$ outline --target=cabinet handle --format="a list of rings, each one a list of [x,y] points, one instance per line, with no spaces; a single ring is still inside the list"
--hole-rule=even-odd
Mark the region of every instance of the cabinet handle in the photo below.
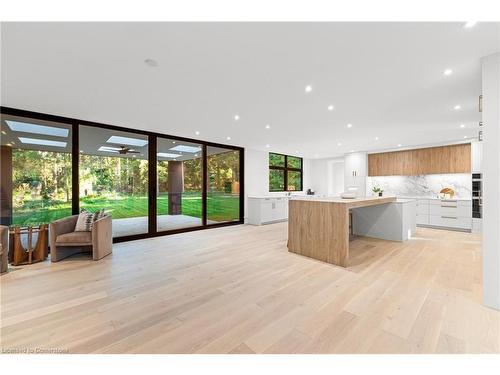
[[[441,207],[455,208],[459,207],[456,205],[441,205]]]
[[[458,217],[446,216],[441,216],[441,218],[454,219],[458,219]]]

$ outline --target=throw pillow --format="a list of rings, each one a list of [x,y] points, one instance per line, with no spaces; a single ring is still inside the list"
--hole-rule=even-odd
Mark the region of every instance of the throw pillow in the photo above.
[[[94,218],[95,214],[90,212],[84,211],[83,211],[79,214],[75,228],[75,232],[88,232],[92,230],[92,226],[94,221]]]

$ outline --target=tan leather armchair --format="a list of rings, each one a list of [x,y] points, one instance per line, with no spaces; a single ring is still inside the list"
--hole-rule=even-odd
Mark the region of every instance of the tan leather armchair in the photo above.
[[[51,223],[49,228],[51,256],[51,261],[56,262],[71,255],[82,252],[92,251],[93,260],[98,260],[112,253],[112,219],[111,215],[107,215],[93,223],[91,232],[74,232],[78,216],[77,214],[69,217],[58,220]]]
[[[8,271],[8,264],[9,242],[9,228],[6,226],[1,225],[3,226],[0,226],[0,273],[3,273]]]

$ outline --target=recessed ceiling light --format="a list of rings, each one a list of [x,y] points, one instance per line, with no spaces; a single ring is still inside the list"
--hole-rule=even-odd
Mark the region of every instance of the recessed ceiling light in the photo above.
[[[469,137],[465,136],[462,138],[466,139]]]
[[[16,131],[28,133],[47,135],[52,136],[63,137],[67,137],[69,133],[68,129],[56,127],[40,125],[22,122],[6,120],[7,124],[12,131]]]
[[[234,118],[235,121],[238,121],[240,119],[239,115],[235,115]]]
[[[305,92],[308,93],[312,92],[312,87],[311,85],[307,85],[305,88]]]
[[[454,108],[456,110],[460,110],[461,108],[461,106],[459,105],[455,105]]]
[[[167,158],[176,158],[181,156],[182,155],[172,153],[168,153],[160,152],[156,154],[158,155],[156,156]]]
[[[332,105],[330,105],[326,108],[330,111],[333,111],[334,110],[334,106]]]
[[[445,76],[449,76],[454,72],[450,69],[445,69],[443,73]]]
[[[352,124],[350,123],[348,123],[347,126],[347,128],[352,128]]]
[[[342,145],[339,141],[337,144],[337,146],[341,146]]]
[[[464,28],[470,28],[474,27],[477,23],[477,21],[469,21],[464,24]]]
[[[270,129],[270,125],[268,123],[265,127],[265,129]]]
[[[375,137],[375,140],[378,141],[379,139],[379,137]]]
[[[176,144],[176,141],[172,141],[173,144]]]
[[[398,144],[397,147],[402,147],[402,144]]]
[[[1,133],[4,135],[6,135],[6,132],[2,130]]]
[[[195,153],[201,151],[201,147],[184,145],[178,145],[170,149],[170,150],[175,151],[182,152]]]
[[[201,133],[199,131],[195,131],[195,134],[198,135]]]
[[[231,137],[229,136],[226,137],[227,140],[231,140]]]
[[[156,60],[149,58],[144,60],[145,64],[151,67],[156,67],[158,66],[158,62]]]
[[[266,148],[269,148],[271,146],[268,144],[266,144]]]
[[[132,155],[133,158],[136,158],[136,155]]]
[[[355,151],[354,150],[350,150],[351,153]]]
[[[125,137],[121,136],[111,136],[107,141],[107,143],[110,143],[124,145],[128,145],[142,147],[148,144],[148,141],[143,139]]]
[[[460,127],[461,128],[465,128],[465,124],[461,124]]]
[[[67,143],[65,142],[49,140],[41,139],[27,138],[23,137],[19,137],[19,139],[22,143],[26,144],[30,144],[46,146],[61,147],[66,147]]]

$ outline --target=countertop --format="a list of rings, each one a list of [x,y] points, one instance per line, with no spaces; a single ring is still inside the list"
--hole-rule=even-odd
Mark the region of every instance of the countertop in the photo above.
[[[292,196],[290,200],[313,201],[318,202],[341,203],[346,203],[344,204],[353,203],[360,203],[374,201],[380,201],[389,200],[392,202],[396,202],[396,196],[381,196],[383,197],[375,196],[362,197],[350,199],[345,199],[338,197],[327,197],[305,196]]]
[[[398,199],[417,199],[436,200],[456,201],[470,201],[473,199],[471,198],[456,198],[458,197],[450,198],[441,198],[434,196],[398,196]]]

